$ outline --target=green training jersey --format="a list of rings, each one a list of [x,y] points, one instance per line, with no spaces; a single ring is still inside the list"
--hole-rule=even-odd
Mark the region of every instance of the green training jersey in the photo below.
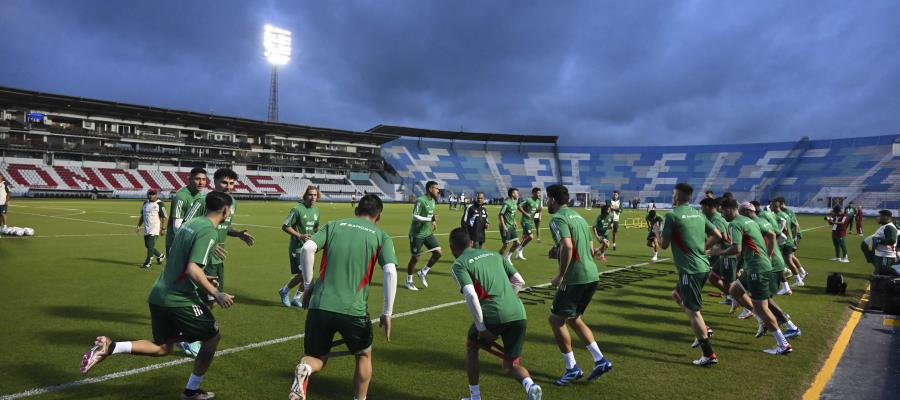
[[[776,225],[775,227],[779,234],[784,232],[779,229],[783,223],[788,230],[788,232],[792,232],[791,225],[791,220],[790,216],[786,212],[779,210],[781,211],[773,212],[776,220]],[[784,234],[788,237],[783,242],[784,245],[793,246],[793,238],[792,234]]]
[[[563,238],[570,238],[574,245],[572,258],[563,278],[564,284],[581,284],[599,281],[599,274],[596,265],[593,260],[591,245],[592,237],[588,223],[579,213],[563,205],[550,219],[550,229],[557,247]]]
[[[751,219],[760,227],[761,234],[765,235],[771,232],[777,236],[778,232],[778,228],[770,219],[763,215],[758,215]],[[777,239],[776,239],[774,255],[769,257],[773,272],[782,272],[785,268],[785,263],[781,251],[777,247]],[[767,248],[765,248],[764,252],[767,252]],[[764,241],[765,245],[765,237],[763,237]]]
[[[182,307],[205,304],[198,294],[198,287],[187,275],[187,266],[192,262],[203,268],[210,260],[214,251],[217,240],[217,232],[211,221],[206,217],[195,219],[183,225],[177,232],[172,247],[168,250],[166,266],[152,287],[148,299],[148,303],[168,307]]]
[[[494,251],[472,248],[468,248],[457,258],[451,268],[451,274],[461,290],[465,285],[473,285],[478,296],[484,319],[485,324],[497,324],[526,319],[525,310],[509,279],[518,272],[510,262]]]
[[[710,268],[709,260],[705,252],[705,244],[708,230],[716,229],[714,225],[710,222],[698,211],[685,204],[673,208],[671,212],[665,214],[662,238],[670,242],[673,256],[677,271],[682,274],[693,274],[709,272]]]
[[[515,218],[518,211],[518,206],[516,201],[510,198],[503,202],[500,210],[500,214],[505,222],[504,226],[509,229],[515,227]]]
[[[389,264],[397,264],[393,243],[387,233],[366,218],[349,218],[328,223],[310,239],[323,251],[320,269],[313,286],[309,309],[318,309],[348,315],[361,317],[368,315],[367,303],[369,288],[376,262],[381,266]]]
[[[411,223],[409,235],[416,238],[425,238],[433,234],[432,227],[432,220],[434,216],[435,206],[435,200],[426,194],[416,199],[413,210],[413,215],[428,218],[428,221],[418,221],[414,218]]]
[[[319,209],[315,205],[308,207],[302,202],[295,205],[290,211],[287,217],[283,222],[283,226],[288,226],[292,228],[302,235],[307,234],[311,235],[317,232],[319,228]],[[289,246],[289,250],[292,254],[298,251],[303,242],[291,234]]]
[[[170,200],[170,209],[171,217],[168,222],[169,233],[174,234],[173,226],[175,220],[178,219],[184,220],[183,223],[186,222],[186,217],[191,207],[198,198],[205,196],[203,192],[199,191],[195,194],[191,194],[190,190],[186,187],[181,187]]]
[[[540,206],[540,199],[534,199],[533,197],[526,199],[522,202],[521,207],[525,212],[521,217],[521,224],[530,223],[534,220],[534,215],[538,210]]]
[[[229,215],[217,228],[218,234],[217,238],[218,242],[223,248],[234,217],[236,212],[238,201],[234,197],[229,194],[232,200],[231,209]],[[204,194],[195,201],[185,218],[185,222],[192,220],[196,218],[205,217],[206,213],[205,204],[206,194]],[[211,264],[221,264],[225,262],[213,254]]]
[[[605,215],[599,214],[596,219],[595,224],[595,229],[599,235],[606,236],[610,226],[613,222],[614,218],[611,212]]]
[[[741,245],[741,250],[740,255],[743,262],[743,268],[750,272],[759,273],[771,272],[773,267],[766,251],[765,243],[759,225],[749,218],[742,215],[737,215],[729,224],[729,232],[732,238],[733,245]]]
[[[656,231],[661,229],[663,222],[663,218],[657,215],[651,218],[649,214],[645,216],[645,220],[648,226],[647,226],[649,231]]]
[[[727,229],[728,223],[722,216],[719,212],[714,212],[712,216],[706,218],[720,231],[723,236],[727,233]],[[732,244],[724,240],[719,243],[719,248],[725,249],[729,248]],[[723,256],[731,259],[736,259],[737,255]]]

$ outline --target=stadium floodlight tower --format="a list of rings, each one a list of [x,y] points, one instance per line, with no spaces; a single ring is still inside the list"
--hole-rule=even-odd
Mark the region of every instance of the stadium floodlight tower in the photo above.
[[[291,32],[284,29],[278,28],[267,24],[264,28],[264,54],[266,58],[272,66],[268,115],[268,121],[278,121],[278,88],[277,77],[278,67],[286,64],[290,61],[291,51]]]

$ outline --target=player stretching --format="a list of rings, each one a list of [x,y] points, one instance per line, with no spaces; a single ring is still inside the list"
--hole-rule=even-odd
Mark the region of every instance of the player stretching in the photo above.
[[[176,232],[185,221],[185,218],[194,202],[202,197],[202,189],[206,187],[208,183],[207,173],[205,169],[197,167],[190,170],[190,178],[187,186],[181,188],[171,197],[169,210],[171,211],[171,217],[168,222],[168,229],[169,235],[166,236],[166,253],[174,240]]]
[[[690,207],[689,203],[694,189],[688,183],[677,183],[673,190],[673,210],[665,215],[660,247],[665,250],[672,244],[672,252],[678,276],[676,288],[682,309],[688,317],[697,342],[703,353],[702,357],[693,361],[694,365],[707,366],[719,363],[709,338],[709,330],[701,314],[702,304],[702,289],[710,272],[709,261],[704,251],[722,240],[720,232],[698,211]]]
[[[606,262],[605,253],[609,246],[608,232],[612,229],[613,222],[613,218],[609,211],[610,207],[604,204],[600,208],[601,211],[595,222],[594,229],[594,233],[599,243],[599,247],[594,250],[593,254],[600,253],[600,260]]]
[[[465,208],[461,221],[461,227],[465,228],[471,241],[470,247],[481,249],[486,239],[485,231],[490,227],[487,211],[484,207],[485,200],[485,196],[483,192],[477,192],[474,203]]]
[[[720,304],[732,305],[732,301],[728,289],[736,277],[736,256],[731,256],[727,257],[715,255],[709,258],[711,269],[709,277],[709,282],[722,292],[725,298]],[[726,248],[730,247],[730,240],[727,234],[727,222],[717,210],[718,204],[717,200],[706,196],[700,203],[701,207],[701,211],[708,221],[713,224],[723,237],[719,247]],[[711,191],[707,191],[708,196]]]
[[[777,251],[774,241],[768,243],[764,240],[760,226],[749,217],[755,215],[755,207],[749,203],[744,203],[739,206],[734,199],[725,199],[722,203],[722,212],[725,218],[729,222],[728,229],[733,242],[727,251],[717,248],[711,250],[711,254],[718,255],[739,254],[744,265],[742,277],[732,286],[738,286],[740,291],[732,291],[733,298],[738,301],[743,293],[748,293],[752,303],[752,309],[761,327],[758,331],[757,337],[762,336],[766,330],[772,331],[777,344],[774,348],[764,350],[767,354],[782,355],[792,352],[792,348],[784,334],[780,329],[775,316],[769,308],[769,300],[772,296],[771,291],[773,287],[770,282],[774,277],[770,255]],[[774,230],[771,236],[776,236]]]
[[[538,208],[534,215],[535,235],[537,243],[541,243],[541,216],[543,209],[543,198],[540,193],[538,193],[537,204],[538,204]],[[540,190],[540,188],[537,189]]]
[[[551,285],[558,288],[550,311],[549,322],[564,361],[566,370],[554,383],[563,386],[567,385],[583,376],[583,371],[578,366],[574,356],[569,328],[575,331],[593,357],[595,364],[587,380],[594,380],[612,369],[612,363],[605,358],[599,348],[590,329],[581,318],[596,291],[599,279],[597,267],[592,258],[593,245],[589,225],[577,212],[568,208],[569,195],[568,189],[561,185],[553,185],[547,188],[548,202],[546,207],[553,216],[550,221],[550,229],[558,250],[559,273],[551,281]]]
[[[210,260],[218,239],[217,226],[229,217],[232,198],[222,193],[211,193],[205,197],[206,216],[185,223],[175,236],[165,268],[152,287],[148,300],[150,311],[153,340],[141,340],[125,342],[113,342],[108,336],[98,336],[92,348],[83,357],[80,370],[85,373],[109,356],[115,354],[130,354],[161,357],[171,352],[173,342],[183,340],[203,342],[195,360],[192,373],[182,394],[181,399],[199,400],[212,399],[214,394],[200,389],[200,385],[212,361],[221,336],[219,332],[218,325],[206,303],[206,299],[199,295],[198,288],[213,298],[223,309],[233,305],[233,297],[218,290],[206,277],[203,268]]]
[[[650,261],[654,262],[658,260],[659,242],[662,231],[663,218],[657,215],[656,210],[650,210],[648,214],[645,218],[648,227],[647,244],[653,251],[653,253]]]
[[[619,224],[620,214],[622,210],[621,205],[620,194],[618,190],[614,190],[612,200],[609,202],[610,210],[613,216],[612,243],[612,249],[616,250],[617,233],[619,229]]]
[[[795,277],[795,285],[801,287],[805,285],[804,281],[806,277],[806,273],[795,254],[797,249],[796,222],[796,217],[791,217],[784,203],[784,199],[779,197],[769,204],[775,214],[778,224],[777,228],[779,229],[778,242],[781,251],[787,265],[791,270]]]
[[[413,282],[414,275],[418,275],[424,287],[428,287],[426,276],[432,266],[436,264],[443,254],[441,248],[433,233],[436,227],[435,203],[440,190],[437,183],[429,180],[426,184],[426,193],[418,198],[414,206],[409,234],[409,238],[411,249],[411,256],[407,268],[407,274],[406,288],[412,291],[417,291],[418,289]],[[419,251],[424,244],[428,252],[432,253],[424,268],[416,274],[416,265],[419,259]]]
[[[324,228],[307,240],[301,248],[301,263],[304,280],[304,307],[308,309],[305,325],[304,348],[305,355],[295,369],[295,375],[289,396],[290,400],[305,400],[309,377],[322,369],[331,350],[335,333],[340,333],[349,350],[357,358],[354,379],[354,399],[366,399],[368,386],[372,375],[371,357],[373,338],[372,326],[368,314],[367,302],[372,274],[376,262],[382,267],[384,296],[383,311],[380,320],[389,343],[391,332],[391,317],[397,284],[396,260],[393,243],[388,235],[376,225],[383,209],[382,201],[376,195],[368,194],[361,198],[356,209],[356,217],[327,223]],[[315,254],[319,249],[323,250],[322,265],[315,283],[312,282]]]
[[[456,260],[451,268],[451,273],[464,296],[474,322],[468,331],[466,363],[471,397],[463,400],[480,400],[479,375],[479,348],[490,350],[499,336],[503,342],[503,370],[523,385],[528,400],[541,399],[541,388],[533,382],[527,370],[519,363],[525,339],[526,317],[524,306],[516,294],[517,289],[513,286],[524,287],[524,281],[514,267],[496,252],[469,247],[470,239],[464,228],[456,228],[450,234],[450,242],[451,250]]]
[[[541,200],[541,188],[532,188],[532,197],[526,199],[519,204],[517,208],[521,215],[522,237],[517,254],[517,259],[526,260],[523,253],[524,249],[527,244],[531,242],[534,236],[534,232],[535,228],[534,223],[534,216],[539,208]]]
[[[282,226],[282,230],[290,236],[289,249],[289,255],[290,269],[293,276],[279,291],[280,298],[285,307],[301,307],[302,287],[298,285],[303,282],[299,261],[300,249],[303,243],[319,230],[319,210],[316,204],[319,195],[318,188],[314,186],[308,186],[304,193],[302,201],[293,207],[290,211]],[[289,292],[294,286],[298,287],[293,300],[290,300]]]
[[[141,268],[150,268],[152,258],[156,257],[158,265],[167,257],[155,248],[157,238],[161,235],[165,235],[166,231],[164,225],[166,221],[166,212],[163,202],[159,200],[155,189],[149,189],[147,193],[147,200],[143,203],[139,220],[136,229],[136,233],[140,233],[142,224],[144,228],[144,245],[147,251],[146,258]]]
[[[510,263],[512,255],[518,247],[519,241],[515,220],[516,215],[518,211],[518,203],[519,193],[517,188],[508,188],[508,197],[501,207],[499,216],[500,226],[500,231],[502,242],[502,246],[498,253],[504,256]]]

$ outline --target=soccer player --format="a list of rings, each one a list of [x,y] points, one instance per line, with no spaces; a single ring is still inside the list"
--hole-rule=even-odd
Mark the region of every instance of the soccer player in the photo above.
[[[158,251],[155,247],[157,238],[161,235],[165,235],[166,231],[164,226],[167,217],[165,209],[164,203],[158,199],[158,195],[156,189],[149,189],[147,193],[147,199],[142,206],[140,216],[136,228],[136,233],[140,233],[142,224],[144,228],[144,245],[147,251],[145,260],[141,268],[150,268],[152,258],[156,257],[158,265],[164,261],[166,256]]]
[[[112,354],[130,354],[159,357],[168,355],[172,349],[172,343],[179,340],[200,341],[202,345],[194,363],[193,371],[181,396],[182,400],[204,400],[213,398],[215,394],[200,389],[200,385],[212,361],[221,337],[217,323],[206,303],[206,299],[199,296],[198,288],[213,298],[223,308],[229,308],[233,303],[233,296],[220,291],[206,277],[203,267],[209,262],[216,245],[218,235],[216,227],[229,216],[232,198],[223,193],[213,193],[205,197],[206,216],[185,223],[175,236],[165,268],[152,287],[148,299],[150,310],[153,339],[121,342],[115,342],[107,336],[98,336],[92,348],[83,355],[80,371],[85,373]]]
[[[464,228],[456,228],[450,234],[450,248],[456,260],[451,268],[451,273],[464,296],[474,322],[468,331],[466,363],[471,396],[465,400],[481,400],[479,382],[479,348],[490,349],[498,337],[503,339],[503,370],[523,385],[528,400],[541,399],[541,389],[531,378],[526,368],[519,363],[525,339],[526,323],[526,315],[524,307],[516,293],[524,284],[524,280],[512,265],[496,252],[468,247],[471,240]]]
[[[787,213],[783,198],[779,197],[770,202],[770,207],[775,214],[778,224],[777,228],[781,231],[778,237],[779,248],[787,265],[791,270],[795,277],[795,285],[799,287],[805,285],[804,281],[806,273],[795,254],[794,254],[797,249],[796,235],[794,226],[795,217],[793,218]]]
[[[471,241],[470,247],[481,249],[486,239],[485,231],[490,227],[487,211],[484,206],[485,200],[484,192],[478,192],[473,203],[466,208],[461,220],[461,227],[466,229]]]
[[[499,219],[500,231],[502,242],[502,247],[498,252],[511,262],[512,255],[517,249],[519,242],[515,219],[518,209],[518,204],[519,192],[517,188],[508,188],[508,197],[503,203],[500,210]]]
[[[863,228],[862,226],[864,217],[863,210],[861,205],[857,205],[856,208],[856,212],[855,216],[856,220],[856,229],[858,236],[863,236]]]
[[[728,289],[736,276],[736,260],[735,256],[729,256],[730,258],[716,255],[710,257],[711,271],[709,275],[709,282],[721,291],[725,298],[721,304],[731,305],[732,303]],[[700,203],[701,207],[701,211],[708,221],[713,224],[723,237],[719,245],[723,248],[730,248],[730,240],[727,235],[727,222],[717,210],[718,203],[715,198],[705,197]]]
[[[610,210],[613,216],[612,243],[612,249],[616,250],[617,233],[619,228],[619,222],[621,210],[621,205],[620,194],[618,190],[614,190],[612,200],[609,202]]]
[[[702,289],[708,277],[710,269],[705,250],[711,247],[722,240],[721,233],[698,211],[690,207],[689,203],[694,190],[688,183],[677,183],[673,189],[673,210],[665,215],[660,247],[665,250],[672,244],[672,254],[679,277],[676,285],[676,289],[682,309],[688,317],[697,342],[703,353],[702,357],[693,361],[694,365],[709,366],[719,363],[709,338],[709,330],[701,314],[702,304]]]
[[[845,210],[845,212],[848,216],[848,226],[847,230],[848,232],[852,232],[854,223],[856,218],[856,208],[853,203],[854,202],[850,202],[848,206]]]
[[[874,274],[883,275],[894,275],[892,267],[897,261],[898,229],[893,223],[891,210],[879,210],[878,222],[880,226],[873,235],[865,240],[872,243],[875,250],[873,261],[874,270]]]
[[[608,236],[613,224],[613,218],[609,210],[609,205],[603,204],[600,208],[600,214],[598,214],[593,230],[596,238],[598,239],[599,247],[593,251],[593,254],[600,253],[600,260],[606,262],[605,253],[609,246],[609,241]]]
[[[543,208],[543,199],[542,195],[538,192],[538,208],[534,215],[535,236],[537,243],[541,243],[541,227],[540,229],[541,216]]]
[[[303,243],[319,230],[319,210],[316,204],[319,193],[318,187],[310,185],[305,190],[302,201],[295,205],[290,211],[282,226],[282,231],[290,235],[289,248],[289,259],[292,278],[278,291],[284,307],[301,307],[302,289],[299,284],[303,282],[299,261],[300,249]],[[290,291],[294,286],[298,287],[293,300],[290,300]]]
[[[8,206],[11,198],[11,192],[8,184],[5,180],[5,177],[0,173],[0,228],[7,228],[7,218],[6,218]]]
[[[775,251],[775,231],[772,232],[773,240],[767,244],[763,237],[760,226],[747,215],[755,215],[755,207],[750,203],[744,203],[739,206],[734,199],[725,199],[722,203],[722,212],[725,218],[729,222],[728,229],[733,242],[731,247],[726,250],[717,248],[711,249],[711,254],[716,255],[739,254],[744,265],[744,271],[741,277],[733,286],[739,287],[740,291],[732,291],[732,296],[737,300],[745,293],[749,294],[752,304],[752,309],[761,327],[757,333],[757,337],[761,336],[767,330],[773,332],[776,342],[776,347],[764,350],[767,354],[782,355],[792,352],[792,348],[784,334],[780,329],[776,318],[769,307],[769,300],[772,296],[772,288],[771,281],[774,277],[773,268],[770,257]]]
[[[534,236],[534,232],[535,228],[533,220],[534,216],[538,209],[541,201],[541,189],[536,187],[532,189],[532,196],[521,202],[518,206],[518,210],[521,214],[522,237],[518,248],[517,259],[526,260],[523,253],[524,248],[531,242]]]
[[[839,205],[833,206],[832,213],[823,218],[832,226],[832,240],[835,256],[831,261],[838,261],[844,263],[849,263],[845,238],[850,227],[852,219]],[[854,210],[852,207],[848,210]]]
[[[418,289],[413,282],[414,275],[418,275],[424,287],[428,287],[426,275],[442,256],[441,248],[433,233],[437,226],[437,218],[435,214],[435,204],[440,191],[437,182],[429,180],[426,184],[426,193],[417,199],[413,211],[409,234],[409,238],[411,249],[411,256],[407,268],[406,288],[412,291],[417,291]],[[432,253],[424,268],[416,274],[416,266],[423,244]]]
[[[388,234],[376,225],[380,218],[383,208],[382,201],[375,195],[369,194],[362,197],[355,211],[356,217],[329,222],[318,232],[305,242],[301,249],[301,264],[304,281],[304,308],[308,309],[305,325],[304,348],[305,355],[295,369],[295,375],[289,396],[290,400],[303,400],[307,398],[306,394],[309,377],[323,368],[331,349],[335,333],[339,333],[356,359],[354,382],[354,399],[365,400],[372,373],[372,352],[373,334],[367,303],[372,274],[376,261],[381,267],[384,275],[383,282],[384,298],[380,324],[384,328],[386,339],[390,342],[391,330],[391,318],[397,285],[396,258],[393,243]],[[324,252],[321,269],[313,284],[313,266],[316,252],[320,249]]]
[[[168,222],[168,229],[169,235],[166,236],[166,253],[174,240],[176,232],[185,221],[185,217],[195,201],[201,198],[202,194],[202,189],[206,187],[208,183],[207,173],[205,169],[197,167],[190,170],[190,179],[188,185],[180,189],[171,197],[169,210],[171,211],[171,217]]]
[[[647,241],[647,246],[653,249],[653,253],[650,261],[654,262],[658,260],[659,241],[662,231],[663,218],[657,215],[656,210],[650,210],[645,219],[647,223],[648,230]]]
[[[549,224],[558,252],[558,274],[549,282],[557,289],[550,311],[549,322],[565,364],[565,373],[553,383],[562,387],[584,376],[583,372],[576,362],[572,347],[572,341],[568,328],[573,329],[594,358],[594,366],[587,380],[594,380],[612,369],[612,363],[604,357],[595,340],[592,331],[581,318],[590,302],[599,282],[599,274],[592,256],[593,245],[589,225],[578,213],[567,206],[570,197],[567,187],[560,185],[553,185],[547,188],[548,201],[547,207],[552,217]]]

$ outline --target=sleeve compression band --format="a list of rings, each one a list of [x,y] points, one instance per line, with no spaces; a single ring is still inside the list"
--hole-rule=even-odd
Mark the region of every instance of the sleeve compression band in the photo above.
[[[477,331],[482,331],[486,330],[483,317],[482,310],[478,297],[473,285],[465,285],[462,290],[469,310],[472,315]]]
[[[397,289],[397,273],[395,264],[389,263],[383,266],[384,279],[383,283],[384,293],[384,302],[382,315],[391,316]]]
[[[311,240],[307,240],[301,249],[301,271],[303,276],[304,290],[308,289],[311,285],[313,276],[313,265],[315,261],[315,254],[318,248],[316,243]]]

